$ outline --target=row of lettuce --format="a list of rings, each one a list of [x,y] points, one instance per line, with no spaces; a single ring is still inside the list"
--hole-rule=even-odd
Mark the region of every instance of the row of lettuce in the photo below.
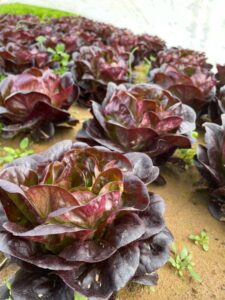
[[[160,197],[148,191],[148,184],[159,179],[159,166],[170,160],[176,149],[191,148],[193,141],[192,132],[206,120],[215,122],[206,124],[206,146],[199,146],[195,158],[196,166],[208,182],[208,186],[212,194],[210,209],[214,216],[223,221],[225,216],[224,139],[224,124],[223,86],[225,82],[225,67],[219,66],[215,75],[204,54],[187,49],[177,48],[167,48],[165,42],[155,36],[134,34],[126,29],[119,29],[112,26],[78,17],[65,17],[40,21],[37,17],[4,15],[0,19],[0,66],[3,79],[0,84],[0,104],[1,136],[7,140],[21,134],[28,134],[36,141],[47,140],[53,137],[59,125],[75,126],[79,121],[71,116],[69,109],[74,102],[91,108],[92,118],[84,122],[76,137],[78,142],[62,141],[44,152],[16,160],[0,170],[0,199],[2,204],[0,223],[0,251],[17,261],[21,267],[12,280],[12,291],[1,288],[0,299],[6,299],[10,292],[15,299],[73,299],[74,290],[91,299],[108,299],[131,281],[146,285],[155,285],[157,280],[156,270],[167,262],[169,254],[169,247],[172,237],[163,220],[164,204]],[[146,83],[137,83],[137,70],[141,65],[146,73]]]

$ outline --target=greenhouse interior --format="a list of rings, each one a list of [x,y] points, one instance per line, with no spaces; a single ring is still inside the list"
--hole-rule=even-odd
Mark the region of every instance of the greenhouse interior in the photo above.
[[[225,300],[225,38],[225,0],[63,0],[0,0],[0,300],[210,300]]]

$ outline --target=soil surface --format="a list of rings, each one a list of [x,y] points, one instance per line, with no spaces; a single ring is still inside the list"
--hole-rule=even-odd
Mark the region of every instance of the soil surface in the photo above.
[[[168,163],[162,170],[162,174],[168,183],[162,187],[155,184],[149,186],[150,191],[160,194],[164,198],[166,205],[165,219],[167,225],[173,234],[179,251],[185,244],[193,255],[193,261],[195,264],[195,271],[201,275],[203,281],[201,284],[194,281],[187,275],[182,279],[176,275],[174,270],[168,264],[158,271],[159,277],[159,282],[154,291],[148,287],[133,284],[120,291],[116,300],[149,300],[147,299],[156,300],[190,300],[194,299],[205,300],[212,299],[225,300],[225,223],[215,220],[209,213],[207,208],[208,196],[206,192],[200,192],[196,190],[194,185],[200,178],[196,170],[193,166],[186,171],[180,169]],[[60,128],[57,132],[56,136],[48,143],[35,144],[31,145],[35,152],[39,152],[47,148],[51,145],[63,139],[73,139],[76,133],[80,128],[83,121],[89,117],[90,113],[85,109],[73,107],[70,112],[81,121],[74,129]],[[189,241],[188,236],[191,234],[198,234],[202,229],[206,230],[209,237],[209,251],[205,252],[200,247]],[[18,267],[12,264],[7,266],[0,272],[0,283],[7,279]],[[0,141],[2,145],[13,146],[18,147],[19,139],[12,141]]]

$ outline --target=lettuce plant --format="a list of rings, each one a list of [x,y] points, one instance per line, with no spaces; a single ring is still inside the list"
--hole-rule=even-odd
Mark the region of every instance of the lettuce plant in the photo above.
[[[92,144],[99,144],[109,148],[109,149],[123,152],[134,151],[145,152],[159,164],[167,160],[177,148],[191,148],[190,133],[195,129],[195,113],[192,108],[183,104],[169,92],[156,85],[147,84],[127,85],[120,85],[118,86],[113,83],[109,83],[106,96],[101,106],[95,102],[92,103],[92,113],[94,118],[85,122],[81,131],[77,134],[77,139]]]
[[[29,48],[25,46],[19,46],[16,44],[8,44],[4,47],[0,47],[0,64],[1,68],[5,70],[7,72],[15,74],[19,74],[27,69],[31,67],[35,67],[42,68],[46,66],[49,61],[49,56],[47,52],[45,51],[41,51],[35,47],[31,48]]]
[[[208,187],[211,195],[211,199],[209,203],[209,209],[212,215],[219,220],[225,221],[225,167],[224,163],[225,159],[224,147],[225,143],[225,114],[221,115],[222,121],[222,125],[218,125],[214,123],[205,123],[204,126],[206,131],[205,136],[205,146],[199,145],[197,150],[197,154],[195,157],[195,164],[200,173],[208,183]]]
[[[61,43],[60,43],[56,45],[55,49],[50,48],[46,49],[51,53],[52,57],[52,61],[55,62],[58,68],[57,68],[52,71],[56,74],[62,75],[68,71],[68,67],[70,56],[69,54],[65,52],[65,45]]]
[[[120,54],[124,54],[124,52],[130,52],[137,47],[137,51],[135,52],[134,59],[134,65],[140,64],[141,61],[144,61],[144,58],[147,58],[151,56],[156,56],[158,52],[166,47],[165,41],[161,40],[159,37],[146,34],[138,35],[133,34],[130,30],[124,29],[120,29],[116,28],[109,38],[108,43],[110,45]]]
[[[200,52],[189,49],[187,49],[179,47],[171,47],[158,52],[156,62],[155,61],[156,66],[160,66],[164,64],[168,64],[176,66],[176,65],[193,66],[198,67],[198,66],[202,68],[211,69],[212,65],[208,64],[207,62],[207,58],[204,52]]]
[[[164,41],[157,36],[153,36],[148,34],[137,35],[137,44],[134,46],[138,48],[138,49],[135,54],[136,62],[137,63],[139,64],[142,60],[143,62],[145,58],[156,57],[158,53],[162,50],[166,48],[166,45],[165,41]]]
[[[167,262],[169,254],[169,244],[172,238],[170,233],[166,227],[162,216],[164,209],[163,201],[158,195],[148,192],[147,184],[155,180],[159,173],[158,168],[153,166],[151,159],[144,153],[128,153],[124,155],[117,152],[112,152],[103,147],[91,147],[83,143],[77,143],[67,140],[54,145],[47,151],[24,158],[17,159],[0,171],[0,198],[5,214],[1,219],[2,223],[0,230],[0,251],[6,255],[14,258],[21,266],[21,270],[17,272],[12,280],[11,288],[12,297],[16,299],[22,298],[31,299],[73,299],[74,290],[90,299],[107,299],[130,282],[136,282],[146,285],[154,285],[157,281],[157,275],[155,271]]]
[[[85,46],[80,48],[79,52],[75,52],[73,55],[74,63],[74,72],[76,81],[81,89],[81,97],[87,105],[89,100],[101,101],[104,96],[106,91],[107,83],[111,81],[118,84],[120,83],[127,82],[128,78],[128,66],[125,60],[116,53],[113,48],[107,47]]]
[[[0,119],[3,124],[1,134],[3,138],[11,138],[22,132],[29,132],[35,140],[48,139],[54,135],[56,125],[66,123],[71,124],[76,124],[78,121],[72,118],[67,110],[78,96],[78,89],[74,82],[70,73],[66,73],[61,78],[59,75],[53,74],[49,69],[41,70],[36,68],[32,68],[19,75],[11,75],[1,82],[0,87],[0,103],[1,107],[0,114]]]
[[[213,73],[211,73],[208,69],[197,66],[181,64],[164,64],[159,68],[153,69],[150,73],[150,81],[160,85],[164,88],[169,90],[175,95],[180,98],[182,102],[189,105],[194,108],[197,113],[201,114],[204,109],[208,106],[210,102],[215,96],[215,88],[217,82]]]

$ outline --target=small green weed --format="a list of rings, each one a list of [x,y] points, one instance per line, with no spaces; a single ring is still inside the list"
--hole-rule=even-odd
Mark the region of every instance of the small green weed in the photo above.
[[[12,286],[10,282],[7,281],[6,280],[5,285],[7,288],[9,292],[9,297],[6,299],[4,300],[13,300],[12,295]]]
[[[176,154],[177,157],[183,160],[185,164],[185,168],[187,169],[194,164],[193,161],[193,159],[196,153],[196,149],[194,148],[190,148],[192,149],[177,149]],[[197,139],[199,135],[197,131],[193,131],[191,137],[196,140]]]
[[[0,163],[1,165],[12,161],[17,158],[27,156],[32,154],[35,152],[31,149],[30,148],[30,142],[28,138],[27,137],[23,139],[22,139],[19,145],[19,148],[5,147],[0,147]]]
[[[169,262],[172,266],[172,267],[176,269],[176,273],[179,274],[177,275],[183,278],[183,277],[187,272],[195,281],[199,282],[202,282],[202,280],[200,276],[194,269],[194,264],[192,261],[192,254],[191,254],[186,246],[183,246],[183,247],[180,253],[178,253],[177,248],[175,243],[172,243],[171,248],[171,250],[173,254],[174,255],[169,258]]]
[[[149,287],[149,291],[154,293],[156,290],[154,286],[149,286],[148,289]]]
[[[74,300],[87,300],[87,297],[86,297],[82,295],[77,292],[75,292],[74,295]]]
[[[65,52],[65,45],[62,43],[58,43],[60,44],[56,45],[55,49],[49,47],[48,49],[47,47],[47,51],[51,53],[52,55],[52,60],[59,63],[59,68],[53,70],[54,73],[56,74],[63,75],[67,70],[68,72],[68,65],[70,57],[70,55],[69,54]]]
[[[197,245],[201,246],[204,251],[208,251],[209,249],[209,237],[206,232],[207,231],[203,230],[197,235],[192,235],[194,234],[189,235],[189,239],[195,243]]]
[[[176,156],[184,161],[185,165],[185,169],[187,169],[193,165],[193,160],[195,153],[196,155],[196,150],[194,149],[177,149],[176,154]]]
[[[0,73],[0,81],[1,81],[7,77],[7,76],[2,73]]]

